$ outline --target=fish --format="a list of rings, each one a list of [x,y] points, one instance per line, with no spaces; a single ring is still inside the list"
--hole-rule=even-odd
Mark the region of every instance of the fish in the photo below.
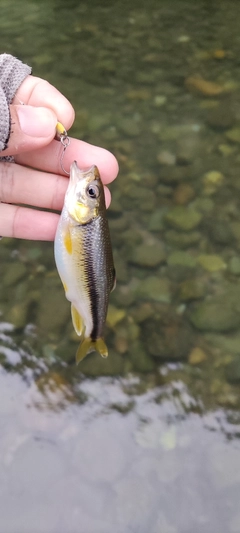
[[[110,292],[115,288],[116,279],[109,228],[106,212],[104,189],[97,166],[94,165],[84,171],[79,168],[75,160],[71,165],[69,183],[65,196],[64,203],[57,228],[54,244],[54,251],[56,266],[64,288],[66,297],[71,303],[71,315],[74,328],[81,341],[76,354],[77,365],[89,352],[96,351],[103,357],[108,357],[108,350],[103,337],[103,332],[106,320]]]

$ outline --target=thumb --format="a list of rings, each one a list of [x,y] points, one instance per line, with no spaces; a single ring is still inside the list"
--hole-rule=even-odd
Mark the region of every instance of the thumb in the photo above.
[[[24,152],[40,148],[50,143],[53,138],[54,138],[56,131],[57,118],[55,114],[51,109],[42,107],[37,107],[25,105],[11,105],[9,106],[11,118],[11,130],[7,148],[0,153],[2,157],[9,155],[13,155]]]

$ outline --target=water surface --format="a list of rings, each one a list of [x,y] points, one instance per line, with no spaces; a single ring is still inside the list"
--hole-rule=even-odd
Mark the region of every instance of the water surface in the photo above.
[[[235,0],[215,2],[181,0],[140,2],[101,2],[23,1],[18,5],[10,0],[2,2],[0,26],[1,51],[11,53],[33,66],[33,73],[49,80],[69,98],[76,110],[76,120],[70,134],[113,151],[120,163],[119,179],[111,185],[112,199],[109,217],[118,282],[112,295],[106,333],[109,355],[107,362],[93,353],[76,368],[74,359],[77,345],[70,318],[70,311],[54,265],[52,244],[2,239],[0,247],[0,399],[0,532],[5,533],[109,533],[191,533],[237,533],[240,529],[240,450],[239,446],[240,424],[240,284],[239,146],[240,137],[239,3]]]

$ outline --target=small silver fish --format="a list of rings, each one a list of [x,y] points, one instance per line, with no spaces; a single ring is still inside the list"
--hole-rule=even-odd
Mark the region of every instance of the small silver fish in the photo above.
[[[80,344],[76,356],[77,364],[91,351],[97,351],[104,357],[108,357],[108,350],[102,336],[107,314],[109,295],[115,286],[115,270],[113,260],[109,229],[106,214],[104,191],[98,169],[95,165],[85,171],[79,169],[76,160],[71,165],[69,183],[55,238],[54,249],[56,265],[64,287],[66,297],[71,303],[71,310],[73,325],[76,332],[80,337]]]

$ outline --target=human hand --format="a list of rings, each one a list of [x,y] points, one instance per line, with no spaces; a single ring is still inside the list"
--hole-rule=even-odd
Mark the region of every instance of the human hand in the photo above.
[[[12,131],[8,144],[8,148],[0,153],[0,157],[14,155],[15,163],[0,162],[0,235],[8,237],[15,237],[36,240],[54,240],[59,214],[24,207],[20,204],[57,211],[62,209],[64,198],[68,183],[68,179],[64,174],[61,166],[62,144],[54,139],[57,121],[61,122],[68,131],[74,120],[74,110],[66,98],[56,89],[46,81],[32,76],[28,76],[18,90],[10,107]],[[103,183],[108,185],[118,174],[118,165],[114,156],[105,149],[71,138],[71,142],[64,154],[64,167],[68,172],[72,161],[76,160],[80,168],[86,168],[95,163],[98,167]],[[110,191],[105,187],[106,203],[108,207],[110,201]]]

